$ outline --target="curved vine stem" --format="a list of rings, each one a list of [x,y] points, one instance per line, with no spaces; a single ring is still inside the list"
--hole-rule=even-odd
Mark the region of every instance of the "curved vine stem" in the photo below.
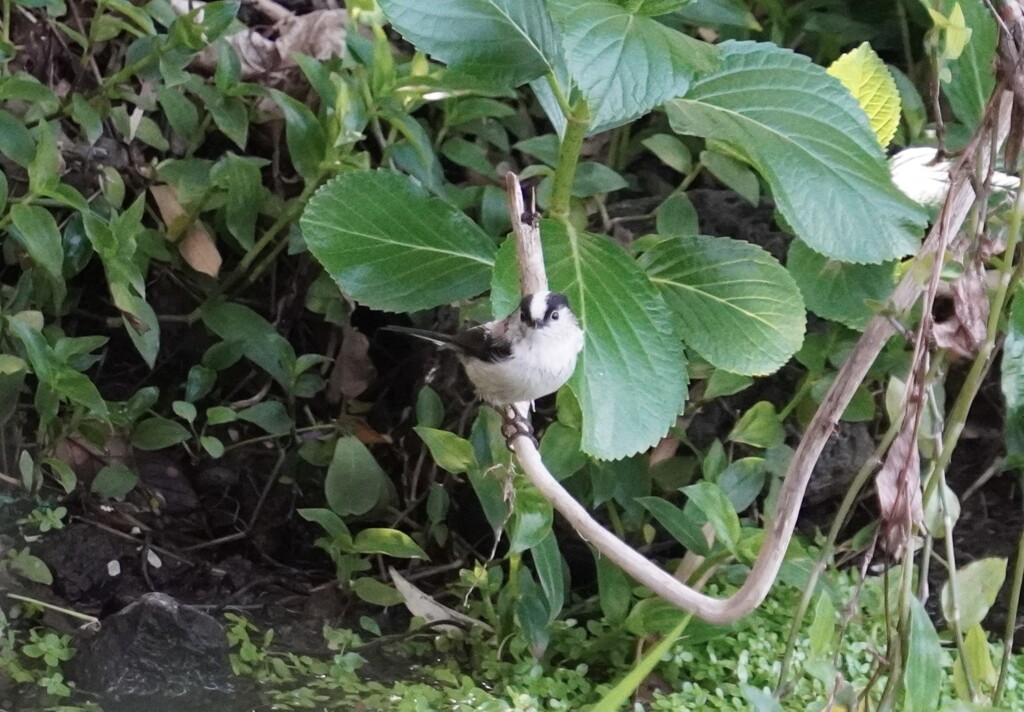
[[[801,501],[815,463],[848,404],[884,345],[895,330],[891,316],[905,314],[923,293],[922,271],[911,265],[891,296],[889,314],[879,314],[870,322],[847,361],[843,365],[803,436],[792,458],[777,500],[777,511],[767,524],[763,546],[747,578],[740,589],[727,598],[720,599],[701,593],[682,583],[599,524],[561,485],[546,468],[533,441],[523,435],[513,438],[511,445],[528,479],[574,527],[579,535],[640,583],[668,602],[708,622],[722,624],[735,622],[753,611],[765,598],[773,585],[795,527]],[[981,127],[969,149],[952,172],[952,184],[940,217],[916,256],[915,263],[927,267],[945,243],[945,236],[955,233],[964,222],[975,199],[970,172],[966,167],[968,160],[987,167],[988,153],[977,148],[1005,135],[1008,103],[1000,95],[989,102]],[[571,118],[562,149],[567,150],[573,123]],[[568,195],[571,179],[555,193]],[[565,213],[554,217],[568,218],[567,206]],[[516,214],[512,216],[513,225],[520,216]]]

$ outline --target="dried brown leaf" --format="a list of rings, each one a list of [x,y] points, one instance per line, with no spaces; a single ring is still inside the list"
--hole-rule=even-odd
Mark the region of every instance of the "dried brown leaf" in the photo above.
[[[295,54],[300,53],[321,60],[343,55],[346,47],[348,16],[344,9],[318,10],[299,16],[289,13],[275,25],[272,31],[277,35],[277,40],[271,40],[252,29],[228,35],[224,39],[234,50],[239,59],[242,79],[247,80],[296,67]],[[218,61],[216,47],[210,46],[199,53],[192,65],[207,72],[214,72]]]
[[[170,185],[151,186],[150,191],[166,226],[166,235],[169,240],[175,240],[176,236],[184,232],[184,236],[178,243],[179,252],[188,264],[195,270],[213,277],[218,276],[222,263],[222,258],[216,246],[214,238],[203,222],[198,220],[188,225],[189,215],[178,199],[176,190]]]
[[[932,334],[936,345],[964,358],[971,358],[976,354],[986,336],[989,307],[985,275],[979,263],[972,263],[963,275],[959,277],[950,284],[950,294],[953,304],[953,315],[949,318],[933,325]]]
[[[165,225],[168,239],[173,240],[183,232],[188,218],[186,211],[178,199],[176,190],[171,185],[155,185],[150,187],[150,192],[157,206],[158,210]]]
[[[912,401],[908,405],[900,431],[890,447],[883,465],[876,478],[876,487],[880,509],[881,527],[880,542],[884,550],[896,557],[909,540],[915,526],[921,526],[923,519],[923,511],[920,480],[920,455],[917,443],[916,413],[919,405]]]
[[[222,264],[222,258],[217,248],[213,237],[202,221],[196,221],[188,230],[185,237],[179,244],[179,252],[188,264],[195,270],[216,278]]]
[[[377,371],[369,356],[369,341],[363,333],[351,326],[346,326],[343,330],[343,337],[337,358],[334,363],[329,379],[327,394],[328,401],[335,405],[343,397],[354,398],[363,393],[376,378]]]

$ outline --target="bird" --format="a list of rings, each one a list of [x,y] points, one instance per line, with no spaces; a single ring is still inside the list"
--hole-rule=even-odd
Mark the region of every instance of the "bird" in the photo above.
[[[453,335],[402,326],[387,326],[382,329],[405,334],[428,341],[455,353],[480,398],[500,411],[515,404],[528,403],[555,392],[569,380],[575,370],[579,354],[584,346],[584,334],[566,296],[559,292],[541,291],[524,296],[517,309],[504,318],[471,327]]]

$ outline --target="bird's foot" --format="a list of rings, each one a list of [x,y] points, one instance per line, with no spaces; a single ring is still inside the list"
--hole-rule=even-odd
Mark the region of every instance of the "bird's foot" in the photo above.
[[[506,408],[503,412],[503,420],[501,428],[502,435],[506,439],[506,443],[510,450],[513,450],[513,442],[517,437],[524,436],[531,440],[535,447],[539,447],[539,444],[533,432],[532,426],[525,412],[514,405]]]

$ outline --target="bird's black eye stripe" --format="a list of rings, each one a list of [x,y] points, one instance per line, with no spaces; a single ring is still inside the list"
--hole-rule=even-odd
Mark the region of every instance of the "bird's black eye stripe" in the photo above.
[[[530,297],[525,297],[520,303],[519,311],[521,321],[525,324],[533,326],[533,321],[530,310]]]

